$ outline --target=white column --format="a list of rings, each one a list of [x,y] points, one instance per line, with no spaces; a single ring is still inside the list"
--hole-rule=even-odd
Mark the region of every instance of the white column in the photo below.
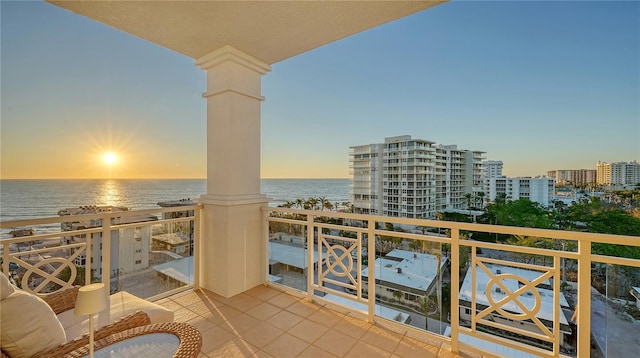
[[[260,207],[268,203],[267,197],[260,193],[260,104],[264,99],[261,95],[261,76],[271,70],[269,65],[230,46],[226,46],[198,59],[195,64],[207,73],[207,92],[202,95],[207,101],[207,193],[201,196],[200,201],[204,206],[203,215],[203,229],[199,251],[200,273],[200,287],[228,297],[244,291],[263,282],[263,256],[261,240],[261,216]]]

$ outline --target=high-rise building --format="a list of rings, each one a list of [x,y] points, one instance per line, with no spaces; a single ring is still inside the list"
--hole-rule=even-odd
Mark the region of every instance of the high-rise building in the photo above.
[[[601,162],[597,162],[597,184],[601,185],[616,186],[635,185],[640,184],[640,163],[634,161],[632,162],[615,162],[611,163]]]
[[[570,184],[576,186],[592,185],[596,183],[596,169],[574,169],[570,170],[557,170],[547,171],[547,177],[555,179],[556,185],[566,185]]]
[[[482,174],[483,178],[489,178],[502,177],[503,166],[503,162],[500,160],[486,160],[482,162],[483,169]]]
[[[385,142],[350,147],[350,164],[353,181],[351,199],[355,213],[372,214],[397,217],[420,218],[433,218],[436,210],[466,208],[464,197],[466,193],[474,194],[481,190],[482,152],[457,149],[455,145],[437,145],[431,141],[411,138],[409,135],[384,138]]]

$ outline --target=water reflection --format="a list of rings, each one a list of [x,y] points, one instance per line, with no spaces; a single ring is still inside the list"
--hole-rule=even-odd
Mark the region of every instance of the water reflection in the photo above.
[[[122,185],[119,181],[110,179],[102,182],[98,189],[98,194],[95,200],[101,205],[119,205],[123,200],[123,190]]]

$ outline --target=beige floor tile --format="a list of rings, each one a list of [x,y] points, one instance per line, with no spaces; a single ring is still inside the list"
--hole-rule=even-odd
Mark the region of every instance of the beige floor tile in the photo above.
[[[315,341],[326,332],[329,331],[327,327],[315,322],[307,320],[304,320],[292,328],[287,332],[312,344]]]
[[[239,358],[250,357],[258,351],[258,348],[243,340],[239,338],[236,338],[225,343],[211,352],[207,353],[208,357],[213,358]]]
[[[257,298],[263,301],[267,301],[281,293],[282,291],[277,290],[263,285],[259,285],[245,292],[247,294]]]
[[[187,321],[188,324],[196,328],[199,332],[203,333],[216,326],[214,323],[208,320],[204,317],[203,316],[199,316],[197,317]]]
[[[352,317],[346,316],[337,323],[332,327],[332,329],[350,336],[354,338],[359,339],[363,337],[373,325],[371,323]]]
[[[284,331],[272,326],[261,322],[251,329],[241,334],[242,339],[246,341],[259,348],[263,348],[268,344],[284,333]]]
[[[335,358],[336,356],[329,353],[315,346],[311,345],[306,350],[301,353],[298,357],[303,358]]]
[[[348,353],[346,356],[350,358],[371,358],[386,357],[390,357],[392,354],[379,348],[375,347],[363,342],[358,342]]]
[[[250,357],[252,358],[279,358],[276,356],[274,356],[264,351],[260,350],[259,350]]]
[[[402,336],[396,333],[386,330],[383,328],[375,326],[372,326],[369,330],[361,339],[361,341],[377,347],[389,352],[394,352],[399,343],[402,338]]]
[[[219,326],[223,328],[229,332],[236,335],[240,335],[245,332],[253,328],[257,325],[261,323],[261,321],[253,317],[243,313],[231,318],[225,322],[220,323]]]
[[[298,301],[299,301],[299,299],[287,293],[283,292],[279,294],[268,300],[269,303],[281,308],[286,308]]]
[[[238,297],[226,303],[228,305],[239,310],[244,312],[262,303],[262,301],[252,296],[242,293],[233,297]]]
[[[193,304],[201,301],[201,299],[197,292],[193,291],[191,291],[187,293],[183,293],[179,296],[172,296],[172,300],[185,307],[187,307]]]
[[[286,308],[286,310],[305,318],[316,312],[321,307],[311,302],[307,302],[304,300],[299,300]]]
[[[277,313],[271,317],[265,320],[265,322],[285,331],[289,330],[291,328],[302,321],[304,319],[299,316],[285,310],[281,310],[281,311]]]
[[[209,291],[205,289],[201,289],[199,292],[201,293],[208,298],[208,299],[217,301],[225,304],[230,301],[233,300],[233,297],[229,297],[229,298],[222,296],[211,291]]]
[[[482,356],[478,354],[471,352],[464,351],[460,351],[457,353],[452,353],[450,344],[446,343],[443,343],[440,348],[439,352],[438,353],[438,357],[449,358],[481,358]]]
[[[246,313],[262,321],[266,320],[282,310],[283,309],[266,302],[263,302],[258,305],[246,311]]]
[[[214,310],[201,315],[211,321],[215,324],[221,324],[229,321],[238,316],[242,314],[242,312],[231,307],[226,305],[218,307]]]
[[[276,357],[281,358],[296,357],[310,346],[310,344],[298,338],[286,333],[284,333],[265,346],[263,350],[272,355]]]
[[[431,345],[408,337],[404,337],[399,343],[394,352],[393,352],[395,356],[406,358],[411,358],[419,356],[425,358],[434,357],[438,357],[438,353],[440,349],[440,345]]]
[[[314,342],[314,345],[323,349],[330,353],[340,357],[345,356],[347,352],[353,348],[358,341],[355,339],[342,333],[332,330],[326,332]]]
[[[174,321],[177,322],[185,322],[198,317],[200,316],[187,308],[182,308],[175,311],[174,312]]]
[[[175,311],[179,309],[183,308],[183,306],[176,302],[168,298],[167,298],[154,302],[170,310]]]
[[[329,309],[324,308],[315,312],[306,318],[307,319],[321,324],[327,327],[332,327],[341,320],[344,316],[344,314],[333,311]]]
[[[205,315],[210,312],[217,310],[220,307],[224,306],[224,304],[218,302],[212,301],[211,302],[205,301],[200,301],[186,307],[187,308],[192,311],[201,315]]]
[[[211,329],[203,332],[201,330],[202,338],[202,346],[201,351],[208,355],[217,349],[221,346],[232,340],[237,338],[236,336],[230,333],[219,327],[215,327]]]

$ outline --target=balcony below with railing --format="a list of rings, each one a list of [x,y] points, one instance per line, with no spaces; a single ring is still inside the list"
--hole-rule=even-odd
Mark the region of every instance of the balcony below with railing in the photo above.
[[[361,215],[324,211],[310,211],[263,207],[263,237],[255,240],[263,246],[263,270],[265,284],[229,299],[198,287],[201,206],[104,213],[2,222],[2,270],[12,276],[22,288],[42,294],[71,286],[103,281],[114,291],[123,290],[175,310],[177,320],[191,323],[204,334],[203,356],[357,356],[361,355],[413,357],[417,352],[448,357],[454,352],[487,356],[611,356],[640,349],[631,332],[639,323],[630,312],[635,303],[628,293],[636,287],[640,260],[600,255],[591,251],[594,246],[604,243],[617,247],[640,246],[638,238],[622,236]],[[528,247],[479,241],[491,235],[504,242],[511,237],[534,242]],[[7,238],[10,231],[28,236]],[[92,225],[68,225],[93,221]],[[154,220],[132,219],[153,216]]]

